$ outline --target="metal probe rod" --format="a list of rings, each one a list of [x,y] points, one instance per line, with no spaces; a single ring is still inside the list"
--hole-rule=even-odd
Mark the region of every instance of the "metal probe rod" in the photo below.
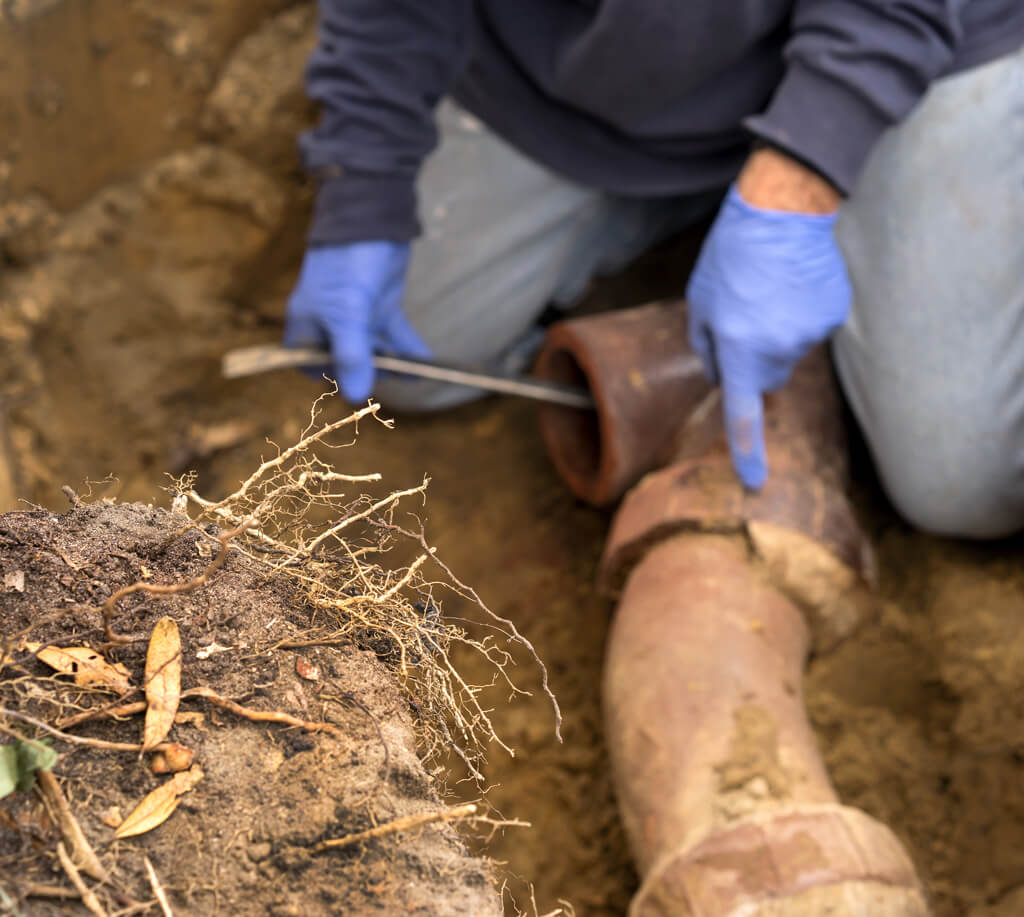
[[[468,368],[386,355],[377,354],[372,358],[377,369],[543,401],[569,407],[592,410],[595,406],[590,393],[584,389],[522,376],[517,377],[496,375]],[[326,350],[307,348],[284,348],[271,345],[236,349],[225,354],[222,361],[222,372],[225,378],[237,378],[277,369],[322,366],[331,364],[331,356]]]

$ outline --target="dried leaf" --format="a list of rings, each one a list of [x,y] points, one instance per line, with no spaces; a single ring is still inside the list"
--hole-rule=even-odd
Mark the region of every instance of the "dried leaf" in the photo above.
[[[302,656],[297,656],[295,662],[295,667],[297,675],[306,680],[315,681],[320,678],[320,673],[319,666]]]
[[[17,570],[5,574],[4,579],[4,585],[5,589],[20,592],[24,592],[25,582],[25,576],[24,571]]]
[[[142,748],[147,751],[162,742],[172,728],[180,700],[181,648],[178,626],[172,618],[164,617],[156,623],[148,648],[145,669],[147,707]]]
[[[75,683],[80,686],[97,685],[108,687],[120,694],[127,693],[131,688],[129,670],[121,663],[110,664],[99,653],[88,647],[62,647],[51,646],[41,647],[39,643],[24,642],[22,648],[37,655],[37,658],[60,673],[74,676]]]
[[[203,771],[195,764],[189,771],[177,774],[171,780],[149,793],[129,815],[115,832],[114,837],[121,838],[141,834],[149,831],[166,821],[177,807],[180,801],[179,797],[193,788],[204,776]]]

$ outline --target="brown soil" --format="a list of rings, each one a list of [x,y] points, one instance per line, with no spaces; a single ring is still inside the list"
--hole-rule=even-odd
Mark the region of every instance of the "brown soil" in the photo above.
[[[7,267],[0,279],[0,452],[0,506],[14,507],[15,495],[49,506],[60,506],[59,484],[119,476],[103,493],[165,505],[162,474],[196,468],[207,495],[226,493],[251,471],[268,437],[293,442],[320,387],[295,373],[229,384],[218,379],[218,355],[228,347],[275,339],[300,252],[309,197],[291,152],[294,129],[308,113],[301,94],[302,59],[312,37],[310,5],[226,0],[216,4],[24,1],[2,9],[40,11],[0,23],[0,247]],[[883,619],[809,667],[806,692],[822,749],[842,798],[887,822],[908,846],[934,900],[936,917],[1011,917],[1024,908],[1024,637],[1021,630],[1021,543],[969,547],[907,532],[867,484],[863,498],[881,560]],[[492,400],[435,418],[400,419],[396,431],[371,429],[360,439],[359,462],[399,489],[432,475],[427,528],[445,558],[497,613],[512,618],[545,658],[565,714],[564,745],[553,740],[551,711],[529,666],[522,675],[534,696],[509,702],[506,692],[493,691],[493,722],[518,756],[495,751],[486,770],[495,806],[535,827],[496,839],[489,852],[535,884],[540,914],[568,898],[583,915],[622,915],[635,882],[615,808],[603,744],[598,685],[610,604],[594,589],[595,567],[608,519],[574,501],[547,464],[530,406]],[[682,273],[670,251],[598,291],[601,306],[632,304],[681,287]]]
[[[882,593],[885,600],[882,619],[828,657],[811,664],[806,684],[810,710],[830,772],[845,801],[863,808],[888,823],[907,844],[934,899],[936,915],[1007,916],[1019,913],[1024,877],[1024,704],[1022,700],[1024,643],[1020,625],[1024,584],[1020,539],[1000,545],[957,544],[920,536],[891,521],[878,535],[877,544],[883,567]]]
[[[182,689],[204,686],[253,710],[283,712],[303,720],[335,724],[327,733],[250,720],[199,699],[183,700],[181,709],[204,717],[174,726],[169,738],[190,748],[204,776],[166,823],[147,834],[118,840],[102,818],[114,808],[124,816],[167,778],[151,773],[148,755],[57,742],[61,756],[55,768],[83,830],[113,880],[95,889],[108,911],[154,898],[142,859],[148,855],[177,912],[192,914],[445,914],[475,917],[502,911],[489,865],[471,856],[451,825],[441,823],[317,853],[314,844],[403,818],[446,810],[417,753],[413,706],[374,651],[350,645],[283,650],[276,645],[306,638],[311,616],[294,594],[234,549],[222,567],[198,590],[160,598],[140,593],[121,600],[114,622],[118,632],[137,635],[130,645],[107,651],[107,658],[125,665],[140,686],[149,635],[159,617],[171,616],[181,632]],[[116,588],[137,582],[184,583],[204,573],[220,546],[208,534],[189,527],[188,518],[138,504],[97,503],[57,516],[45,511],[0,515],[1,576],[18,583],[0,595],[0,613],[9,663],[0,679],[0,707],[53,724],[59,716],[110,705],[117,698],[55,676],[32,652],[13,650],[22,640],[65,646],[102,644],[102,624],[96,609]],[[0,802],[0,865],[5,890],[27,914],[70,913],[67,901],[49,902],[37,890],[62,885],[53,852],[61,833],[36,795],[15,793]],[[75,735],[112,742],[137,743],[142,732],[140,715],[67,727]],[[25,723],[7,720],[26,734]]]

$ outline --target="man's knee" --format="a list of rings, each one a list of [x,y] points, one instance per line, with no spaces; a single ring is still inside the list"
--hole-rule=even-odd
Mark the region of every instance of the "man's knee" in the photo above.
[[[864,321],[856,314],[834,340],[833,353],[845,393],[871,448],[880,477],[896,509],[913,525],[932,534],[980,539],[1002,537],[1024,529],[1024,397],[1019,390],[1021,353],[1001,344],[1012,337],[1001,329],[1013,325],[1014,308],[990,317],[986,335],[965,327],[956,315],[943,324],[943,311],[938,309],[932,326]],[[927,311],[908,291],[891,299],[913,315]]]
[[[988,444],[967,437],[946,439],[931,458],[919,449],[920,443],[902,443],[891,435],[884,440],[871,442],[881,480],[892,502],[902,517],[920,530],[938,535],[979,539],[998,538],[1024,529],[1024,472],[1020,458],[1011,451],[1000,453]]]

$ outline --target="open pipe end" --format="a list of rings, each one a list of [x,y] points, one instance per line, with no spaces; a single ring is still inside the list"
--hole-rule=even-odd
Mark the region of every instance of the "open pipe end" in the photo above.
[[[646,473],[667,461],[677,432],[708,388],[699,364],[687,348],[685,306],[677,300],[569,319],[550,326],[534,370],[539,377],[588,389],[597,408],[594,413],[546,407],[541,410],[541,427],[550,456],[560,474],[578,497],[597,506],[611,504]]]
[[[597,409],[591,411],[554,405],[543,405],[540,409],[540,424],[547,451],[558,473],[580,499],[595,505],[605,505],[622,494],[615,481],[615,470],[610,464],[605,425],[605,407],[599,395],[599,380],[590,378],[570,346],[559,346],[556,338],[552,338],[539,357],[536,369],[538,375],[548,380],[589,390],[594,398]]]

